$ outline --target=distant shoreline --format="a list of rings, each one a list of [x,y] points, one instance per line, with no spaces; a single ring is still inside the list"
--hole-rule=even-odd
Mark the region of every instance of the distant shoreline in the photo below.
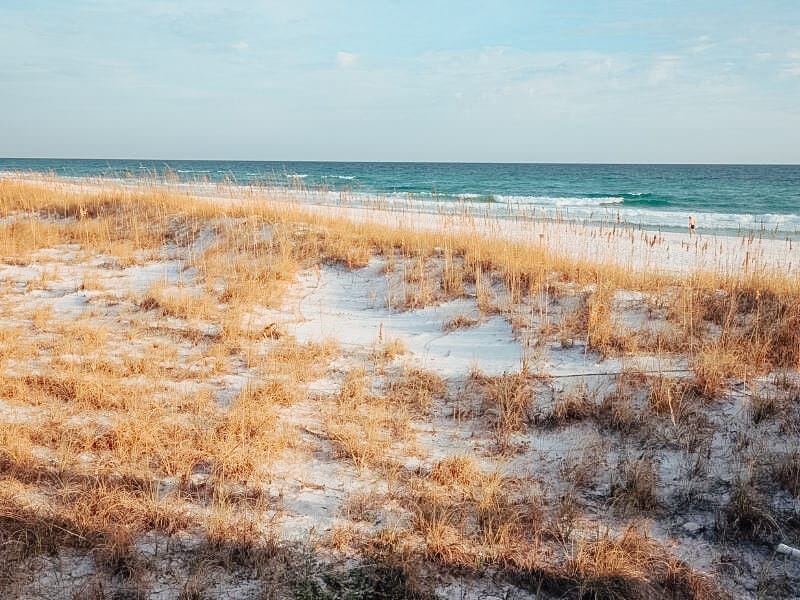
[[[586,223],[537,217],[521,218],[517,216],[505,217],[489,214],[473,214],[460,210],[463,206],[440,207],[438,212],[422,211],[412,203],[402,206],[388,206],[377,198],[371,205],[329,204],[309,202],[285,191],[248,189],[238,186],[215,185],[204,188],[182,185],[179,191],[172,186],[153,183],[121,186],[117,182],[100,178],[80,180],[40,176],[13,179],[36,185],[53,186],[69,191],[82,192],[118,190],[129,192],[157,189],[224,203],[284,203],[312,215],[323,215],[344,218],[356,222],[371,223],[422,231],[449,231],[511,241],[546,249],[556,255],[603,265],[613,265],[626,269],[667,274],[688,274],[704,272],[732,275],[762,271],[785,274],[800,274],[800,245],[794,240],[761,239],[753,234],[729,236],[703,232],[702,221],[696,234],[667,231],[654,232],[626,223]]]
[[[320,163],[343,164],[406,164],[477,165],[546,165],[550,166],[567,165],[602,166],[718,166],[744,167],[750,166],[765,167],[800,167],[800,163],[760,162],[739,163],[719,162],[599,162],[577,161],[462,161],[432,160],[428,161],[410,160],[377,160],[281,159],[202,158],[184,157],[180,158],[114,157],[98,157],[94,156],[80,157],[46,156],[0,156],[0,160],[53,161],[134,161],[170,163],[175,162],[204,162],[209,163],[226,162],[249,163],[253,164],[266,163],[304,163],[309,164]]]
[[[452,210],[479,216],[528,220],[572,221],[586,225],[611,226],[625,225],[654,233],[667,232],[684,233],[688,216],[695,214],[700,230],[722,236],[800,241],[800,196],[782,180],[796,177],[800,182],[800,168],[780,177],[770,177],[773,187],[764,189],[761,200],[747,196],[759,181],[749,182],[747,174],[737,174],[743,182],[719,184],[725,188],[701,207],[661,192],[614,191],[614,185],[606,183],[611,191],[590,192],[602,182],[576,183],[582,174],[570,172],[566,178],[584,191],[552,191],[530,195],[506,193],[513,186],[533,185],[518,173],[483,171],[481,177],[493,176],[500,179],[486,181],[466,171],[451,175],[444,165],[427,165],[420,173],[414,165],[407,165],[396,172],[386,163],[359,163],[381,171],[361,173],[355,163],[302,163],[314,168],[300,169],[300,163],[283,165],[280,172],[277,165],[259,164],[259,168],[246,168],[238,163],[215,164],[218,168],[198,169],[199,164],[143,165],[106,166],[77,161],[76,171],[68,174],[49,171],[9,170],[0,158],[0,176],[23,179],[47,179],[54,177],[78,183],[100,181],[122,186],[161,185],[182,193],[188,190],[203,196],[215,195],[221,186],[238,188],[240,192],[287,196],[302,203],[392,208],[434,213]],[[424,176],[450,177],[446,186],[427,185],[419,179]],[[561,176],[546,169],[549,185],[558,185]],[[656,185],[657,173],[638,185]],[[637,177],[629,176],[628,186],[636,185]],[[712,194],[713,183],[705,183],[707,194]],[[724,202],[732,203],[728,213],[723,210]],[[585,176],[598,178],[591,168]],[[608,180],[617,177],[614,173],[604,175]],[[379,184],[391,189],[371,189]],[[533,177],[537,173],[525,173],[525,177]],[[333,164],[349,166],[334,169]],[[780,201],[770,198],[782,195]],[[214,162],[203,166],[214,167]]]

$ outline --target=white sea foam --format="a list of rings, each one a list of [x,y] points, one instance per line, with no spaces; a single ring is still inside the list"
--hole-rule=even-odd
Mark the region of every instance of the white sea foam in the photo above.
[[[596,198],[533,196],[494,196],[495,202],[469,202],[473,199],[487,197],[477,194],[469,195],[463,194],[457,198],[463,201],[462,209],[482,215],[509,216],[517,215],[589,222],[622,222],[650,229],[683,229],[691,213],[696,217],[698,228],[708,231],[731,232],[764,230],[800,234],[800,214],[743,214],[660,210],[656,208],[626,207],[623,198],[615,196]],[[289,194],[305,202],[331,204],[346,204],[371,206],[377,203],[401,210],[413,210],[436,213],[449,206],[438,197],[402,192],[381,195],[365,192],[343,194],[337,191],[317,192],[312,190]]]
[[[468,193],[451,196],[430,193],[400,192],[381,194],[376,193],[329,190],[300,190],[280,185],[274,187],[259,185],[248,188],[259,193],[273,194],[307,204],[341,205],[388,208],[393,210],[432,213],[454,211],[482,216],[539,218],[596,223],[624,223],[652,230],[684,230],[690,213],[696,217],[698,230],[710,233],[743,233],[764,231],[780,237],[785,234],[795,237],[800,235],[800,214],[767,213],[763,214],[746,214],[662,209],[638,205],[627,205],[622,197],[612,196],[593,198],[582,197],[487,195]],[[217,183],[194,181],[190,182],[171,182],[171,186],[207,194],[214,193]],[[127,187],[137,185],[137,178],[100,178]],[[308,175],[302,173],[292,174],[284,173],[284,177],[292,181],[303,179]],[[18,178],[21,173],[3,172],[0,176]],[[97,182],[97,178],[76,177],[77,181]],[[493,198],[493,202],[475,202],[470,200]]]
[[[534,196],[496,195],[494,197],[497,201],[509,204],[532,205],[547,207],[551,206],[560,207],[564,207],[603,206],[624,203],[624,198],[616,196],[602,197],[592,198],[582,197]]]

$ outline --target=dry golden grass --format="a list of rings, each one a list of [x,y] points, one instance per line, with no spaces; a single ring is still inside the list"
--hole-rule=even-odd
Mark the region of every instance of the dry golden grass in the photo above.
[[[460,264],[450,248],[446,248],[443,255],[443,259],[441,279],[441,288],[446,297],[453,298],[464,296],[466,291],[465,284],[466,278],[462,264]]]
[[[634,524],[628,527],[618,536],[612,536],[608,531],[598,532],[595,537],[580,541],[574,557],[566,568],[575,582],[578,597],[641,599],[663,597],[680,597],[701,599],[724,598],[709,579],[692,571],[682,562],[669,558],[666,550],[644,533],[640,527]]]
[[[327,369],[329,362],[338,356],[340,349],[336,341],[331,339],[325,340],[319,343],[311,342],[300,344],[294,338],[286,337],[281,339],[277,346],[269,353],[265,366],[266,372],[275,371],[287,375],[299,382],[304,382],[323,375]]]
[[[38,463],[32,452],[33,446],[33,433],[30,427],[19,424],[3,422],[0,426],[0,463],[4,472],[13,469],[17,469],[27,472],[33,471]]]
[[[212,537],[235,528],[235,516],[213,509],[209,522],[186,517],[186,500],[168,489],[164,497],[162,478],[174,477],[185,486],[194,475],[208,471],[212,476],[211,489],[200,497],[221,497],[228,481],[247,480],[264,473],[282,450],[293,445],[295,435],[276,418],[276,410],[303,399],[300,391],[287,381],[270,379],[255,387],[247,387],[229,409],[216,406],[208,389],[177,393],[172,386],[192,371],[180,352],[180,338],[171,331],[133,325],[131,319],[118,320],[89,312],[75,320],[67,320],[45,303],[31,313],[30,329],[20,325],[20,339],[41,336],[37,345],[13,346],[15,330],[3,327],[3,363],[39,354],[46,362],[24,375],[2,375],[3,401],[36,407],[36,421],[0,426],[0,460],[3,464],[3,502],[1,539],[11,565],[33,553],[70,548],[93,553],[97,568],[139,570],[134,542],[147,532],[160,531],[167,535],[203,526]],[[120,193],[115,197],[96,197],[76,205],[64,195],[62,204],[43,194],[35,216],[7,233],[4,249],[24,265],[37,250],[78,243],[88,256],[111,255],[115,270],[137,262],[141,256],[158,256],[166,244],[187,244],[198,229],[197,215],[170,216],[155,193],[152,206]],[[157,283],[125,310],[154,310],[180,321],[219,320],[216,298]],[[51,267],[27,289],[48,290],[59,273]],[[35,201],[30,197],[8,198],[9,188],[3,185],[3,211],[15,210],[8,205]],[[81,289],[95,291],[102,287],[95,271],[87,271]],[[4,569],[0,584],[5,593],[9,579]],[[141,348],[142,355],[130,354],[128,343]],[[8,540],[26,541],[25,549]],[[23,481],[36,482],[22,489]]]
[[[755,542],[768,543],[774,543],[778,541],[780,532],[780,525],[767,498],[756,488],[753,481],[747,477],[740,477],[734,483],[727,506],[720,514],[716,524],[717,531],[721,537],[730,539],[743,535]]]
[[[432,467],[430,476],[433,481],[443,486],[458,486],[462,487],[467,486],[476,481],[481,472],[474,458],[467,455],[454,455],[436,462]]]
[[[442,327],[443,331],[448,332],[454,331],[460,329],[472,327],[476,326],[480,323],[479,319],[466,315],[459,315],[452,318],[445,322]]]
[[[739,377],[746,379],[749,362],[745,356],[747,349],[739,346],[733,346],[717,343],[713,343],[702,346],[693,357],[693,367],[695,374],[695,386],[699,393],[706,398],[712,398],[719,395],[725,386],[726,380],[732,377]],[[755,374],[752,370],[751,376]]]
[[[218,281],[223,282],[224,289],[219,298],[220,302],[231,305],[246,305],[259,304],[269,307],[278,306],[288,282],[292,281],[297,270],[298,266],[294,258],[288,253],[275,256],[268,249],[258,248],[248,248],[246,253],[229,242],[226,246],[223,242],[208,249],[197,264],[209,284]]]
[[[412,493],[410,507],[414,514],[413,527],[422,538],[426,554],[433,560],[455,566],[476,566],[485,561],[494,564],[525,568],[531,556],[526,554],[538,547],[541,515],[538,497],[523,494],[521,483],[496,472],[484,472],[469,458],[455,456],[435,464],[429,480],[410,481]]]
[[[587,391],[584,386],[578,386],[556,400],[551,419],[546,419],[546,421],[551,421],[555,424],[561,425],[572,422],[581,421],[593,414],[594,410],[594,404]]]
[[[273,223],[303,222],[310,224],[305,236],[313,240],[302,245],[309,256],[316,253],[328,259],[343,262],[353,267],[365,264],[371,252],[399,248],[409,256],[424,256],[433,248],[445,248],[445,255],[454,258],[463,255],[466,272],[478,267],[484,272],[495,270],[505,274],[512,290],[530,290],[547,281],[549,273],[557,272],[580,284],[601,282],[613,288],[660,290],[675,279],[607,265],[592,264],[551,255],[541,248],[531,248],[502,239],[458,236],[441,232],[422,232],[367,223],[353,223],[341,218],[324,216],[293,206],[279,206],[266,203],[258,207],[247,204],[222,207],[207,201],[161,192],[137,193],[76,194],[57,190],[48,190],[29,185],[4,182],[0,197],[0,209],[5,215],[17,211],[74,218],[84,209],[89,220],[121,210],[126,214],[116,222],[133,225],[133,212],[137,210],[142,217],[135,226],[129,228],[131,238],[141,238],[142,223],[170,214],[178,214],[189,224],[197,219],[223,215],[230,217],[246,217]],[[797,294],[800,288],[796,282],[772,273],[750,273],[735,277],[704,274],[691,283],[690,289],[706,290],[735,289],[771,291],[781,297],[788,293]]]
[[[24,348],[26,333],[25,329],[21,326],[3,325],[0,328],[0,367],[4,367],[10,359],[18,359],[25,356]],[[45,322],[49,316],[49,312],[42,313],[42,318]]]
[[[530,588],[568,597],[627,598],[643,599],[670,596],[704,599],[725,598],[711,579],[694,571],[686,564],[672,557],[668,549],[647,536],[641,525],[632,524],[616,537],[606,531],[579,538],[574,546],[563,546],[555,554],[545,541],[554,534],[546,530],[539,498],[523,494],[524,484],[494,473],[484,473],[469,459],[454,457],[435,465],[430,482],[412,481],[414,518],[413,525],[423,544],[423,551],[428,559],[452,567],[475,568],[479,565],[491,565],[530,580]]]
[[[584,446],[568,453],[562,463],[560,474],[570,485],[574,489],[586,488],[592,486],[599,474],[603,472],[603,467],[607,467],[607,446],[601,441],[587,441]]]
[[[408,350],[404,342],[399,338],[393,338],[395,339],[388,340],[379,346],[377,346],[373,349],[372,358],[378,366],[382,366],[394,360],[398,357],[407,354]]]
[[[639,344],[639,335],[620,324],[613,314],[613,302],[615,293],[618,288],[612,283],[606,280],[597,284],[593,291],[583,292],[578,298],[577,306],[566,317],[560,327],[560,338],[564,347],[576,339],[586,339],[589,349],[599,352],[603,357],[634,352]]]
[[[135,542],[149,532],[200,531],[217,560],[268,563],[263,519],[268,510],[262,492],[281,456],[299,447],[299,433],[281,419],[288,410],[310,404],[303,384],[323,376],[341,352],[334,342],[301,344],[272,326],[253,326],[260,309],[278,307],[299,270],[331,262],[358,269],[380,253],[404,285],[397,306],[406,310],[457,296],[473,296],[480,310],[514,319],[514,304],[543,301],[539,317],[543,339],[584,340],[600,356],[621,355],[645,347],[686,353],[697,377],[687,385],[663,377],[648,381],[624,376],[598,407],[586,394],[566,395],[555,404],[552,422],[565,426],[592,416],[628,446],[654,414],[669,415],[676,426],[687,420],[695,393],[718,398],[731,378],[747,380],[772,369],[800,367],[800,282],[778,274],[667,276],[574,260],[494,236],[483,237],[357,222],[262,198],[224,205],[158,189],[83,193],[1,181],[0,215],[17,219],[0,227],[0,260],[26,266],[44,250],[80,249],[76,257],[102,257],[110,270],[181,255],[196,271],[183,282],[166,281],[117,301],[112,310],[67,321],[45,302],[0,331],[0,389],[5,404],[33,411],[25,423],[0,422],[1,511],[0,540],[15,566],[24,554],[65,549],[97,550],[98,564],[136,572]],[[431,373],[407,367],[395,374],[391,368],[381,391],[371,388],[371,374],[353,369],[333,398],[320,398],[319,416],[338,455],[391,481],[387,494],[351,500],[345,515],[366,525],[390,498],[411,514],[410,531],[376,534],[371,548],[391,548],[404,561],[418,551],[441,569],[466,568],[480,574],[488,566],[532,581],[557,594],[599,598],[720,597],[714,587],[634,526],[617,536],[579,530],[585,505],[580,494],[594,482],[585,465],[601,458],[602,445],[562,469],[575,488],[556,506],[548,506],[533,482],[482,469],[474,458],[460,453],[433,464],[428,477],[399,468],[397,462],[414,440],[415,419],[427,419],[434,402],[447,400],[447,383]],[[512,437],[527,430],[527,413],[534,400],[527,373],[471,379],[481,396],[478,435],[488,427],[502,453],[513,450]],[[644,334],[621,327],[613,299],[619,289],[648,291],[661,298],[673,333],[649,342]],[[720,526],[765,541],[778,524],[760,490],[750,483],[737,486]],[[625,463],[610,498],[624,512],[658,508],[656,460],[647,457]],[[25,287],[4,280],[3,295],[50,292],[62,275],[56,263]],[[778,460],[775,475],[781,486],[797,495],[796,451]],[[552,322],[548,306],[590,288],[566,322]],[[217,396],[227,375],[245,373],[251,381],[229,405]],[[362,552],[366,547],[348,524],[331,535],[335,547]],[[102,290],[107,278],[94,268],[81,278],[84,291]],[[763,401],[752,419],[767,424],[781,411]],[[380,345],[375,368],[400,354],[398,345]],[[187,576],[185,592],[202,594],[210,582]],[[454,319],[445,329],[473,325],[470,319]],[[20,317],[9,302],[2,317]]]
[[[682,421],[691,404],[697,401],[689,383],[682,380],[659,375],[651,380],[650,390],[648,399],[651,407],[656,414],[668,414],[674,426]]]
[[[435,398],[445,398],[447,393],[447,386],[443,379],[433,372],[413,367],[405,367],[398,378],[392,379],[388,383],[386,393],[388,402],[401,406],[409,408],[418,413],[423,413],[428,410]]]
[[[44,248],[50,248],[75,241],[72,227],[65,225],[58,225],[44,222],[34,218],[18,220],[10,224],[0,225],[0,255],[6,260],[12,260],[14,264],[23,265],[31,262],[32,256],[35,252]]]
[[[24,379],[25,386],[33,392],[33,398],[39,397],[38,393],[42,393],[48,397],[52,398],[72,407],[82,410],[110,410],[127,408],[136,400],[125,394],[119,387],[115,379],[99,373],[73,366],[70,371],[51,375],[43,375],[29,376]]]
[[[595,417],[603,427],[625,434],[630,434],[646,430],[651,423],[649,419],[649,405],[639,406],[639,398],[646,389],[645,385],[646,377],[635,371],[624,371],[616,376],[613,390],[606,394],[596,408]]]
[[[386,500],[385,496],[373,493],[369,493],[359,492],[350,494],[342,509],[342,515],[354,522],[374,522],[378,512],[384,504]]]
[[[208,296],[199,296],[191,292],[174,287],[167,287],[163,282],[153,284],[140,301],[140,307],[144,310],[159,310],[163,315],[191,321],[199,321],[214,318],[217,314],[217,306]]]
[[[721,282],[717,280],[691,282],[695,287],[685,286],[679,295],[673,318],[679,319],[686,334],[697,348],[696,368],[699,386],[705,395],[712,396],[720,391],[726,378],[731,377],[747,379],[775,368],[798,368],[800,361],[800,295],[792,282],[776,276],[753,275],[748,277]],[[714,343],[703,342],[702,335],[712,324],[720,330]]]
[[[384,464],[389,447],[395,444],[405,445],[412,441],[411,418],[425,413],[433,400],[446,394],[446,387],[443,381],[433,373],[414,368],[404,368],[399,377],[388,381],[384,397],[370,392],[367,375],[363,369],[355,369],[348,372],[333,405],[326,413],[325,422],[329,436],[343,455],[361,468],[371,465],[378,466]]]
[[[332,527],[328,535],[329,543],[332,548],[342,551],[350,547],[358,537],[351,525],[337,525]]]
[[[281,423],[275,405],[284,405],[293,399],[287,395],[286,386],[278,385],[255,386],[247,385],[227,412],[208,443],[208,451],[213,457],[212,475],[221,482],[230,479],[247,481],[267,470],[280,454],[297,443],[296,432]]]
[[[107,289],[98,272],[90,271],[83,274],[81,281],[80,287],[79,289],[83,291],[103,291]]]
[[[168,477],[176,476],[185,481],[199,465],[208,458],[210,451],[207,447],[211,444],[207,421],[198,416],[189,418],[182,415],[176,415],[174,411],[152,408],[148,410],[132,411],[119,417],[108,431],[102,433],[101,437],[92,440],[93,449],[103,449],[97,446],[98,441],[108,446],[112,463],[120,468],[136,468],[144,472],[151,472]],[[207,409],[206,413],[209,420],[213,419],[213,413]]]
[[[611,490],[612,503],[626,513],[633,511],[649,511],[655,509],[658,505],[657,485],[658,481],[657,466],[651,457],[645,456],[634,460],[625,460],[618,466],[619,480],[612,483]]]
[[[49,330],[56,335],[58,340],[56,348],[56,353],[61,356],[66,355],[95,355],[104,351],[110,342],[110,328],[103,320],[94,319],[91,315],[85,314],[76,319],[65,321],[61,319]]]
[[[370,393],[368,380],[364,370],[357,368],[348,372],[332,406],[328,408],[324,416],[326,429],[331,440],[342,456],[347,458],[360,468],[371,466],[383,466],[388,458],[388,451],[391,445],[408,443],[413,437],[410,425],[411,415],[409,407],[403,403],[406,398],[389,396],[383,397]]]
[[[796,447],[777,457],[773,468],[775,477],[782,487],[798,498],[800,498],[800,450]]]
[[[485,414],[489,417],[499,448],[503,451],[511,451],[510,438],[514,432],[522,431],[526,424],[526,411],[533,401],[532,391],[526,375],[522,373],[512,373],[494,377],[487,377],[477,374],[472,377],[483,390],[483,402]]]

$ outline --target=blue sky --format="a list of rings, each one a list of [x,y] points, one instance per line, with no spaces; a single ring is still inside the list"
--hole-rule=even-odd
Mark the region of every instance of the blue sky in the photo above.
[[[797,0],[701,1],[652,0],[515,2],[353,1],[70,0],[0,0],[0,156],[251,159],[256,160],[403,160],[565,162],[800,162],[800,4]]]

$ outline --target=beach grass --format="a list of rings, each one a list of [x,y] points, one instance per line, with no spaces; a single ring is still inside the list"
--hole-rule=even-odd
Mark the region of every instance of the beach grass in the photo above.
[[[800,281],[789,272],[672,272],[576,258],[539,245],[487,232],[418,227],[399,218],[391,225],[260,196],[222,201],[155,187],[77,190],[66,184],[0,181],[0,391],[1,593],[23,597],[65,585],[77,594],[146,593],[163,584],[185,597],[205,597],[252,589],[253,597],[327,597],[379,588],[390,598],[426,598],[435,580],[499,581],[508,593],[595,598],[722,598],[734,596],[744,583],[726,579],[721,557],[731,548],[765,565],[775,542],[800,530],[796,513],[778,506],[781,493],[797,498],[797,435],[800,430]],[[325,272],[356,274],[376,263],[389,283],[383,308],[400,313],[460,301],[473,307],[435,325],[439,336],[472,333],[494,317],[508,324],[525,357],[509,372],[442,375],[417,363],[406,341],[380,333],[368,347],[353,349],[345,330],[337,338],[297,339],[287,328],[290,301],[301,277],[320,279]],[[714,559],[697,565],[686,550],[694,534],[681,529],[688,519],[699,517]],[[592,355],[583,372],[554,373],[546,365],[557,352]],[[298,509],[321,499],[340,509],[332,515]],[[661,372],[630,365],[643,356],[655,364],[678,364]],[[744,401],[752,432],[730,417]],[[536,463],[548,438],[557,458]],[[758,437],[779,435],[794,443],[764,445]],[[307,464],[327,475],[317,483]],[[760,585],[756,571],[745,584]]]

